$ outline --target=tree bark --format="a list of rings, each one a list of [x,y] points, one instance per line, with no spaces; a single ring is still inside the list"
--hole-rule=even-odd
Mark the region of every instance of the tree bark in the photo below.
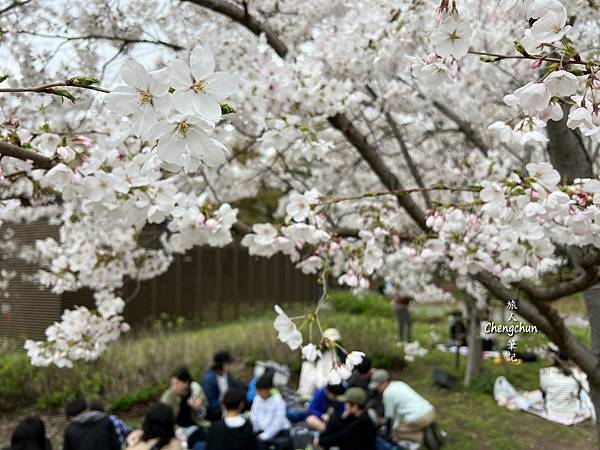
[[[567,126],[568,109],[563,105],[564,118],[560,121],[548,121],[546,128],[549,140],[547,148],[551,162],[555,169],[560,173],[563,180],[568,183],[572,182],[576,178],[589,178],[593,177],[593,168],[591,159],[587,152],[581,137],[578,131],[569,129]]]
[[[464,385],[469,386],[472,380],[477,378],[480,374],[482,365],[482,344],[480,324],[481,320],[480,314],[475,299],[467,295],[466,303],[468,314],[469,324],[467,340],[469,349],[464,379]]]

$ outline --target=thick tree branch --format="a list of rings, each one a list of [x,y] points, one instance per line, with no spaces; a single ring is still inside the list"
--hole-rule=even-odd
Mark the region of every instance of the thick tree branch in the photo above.
[[[396,175],[390,170],[377,151],[367,140],[363,135],[344,114],[338,113],[328,119],[331,124],[343,134],[350,143],[354,146],[378,177],[384,186],[391,191],[396,191],[403,190],[403,187]],[[407,212],[411,218],[415,221],[422,230],[428,230],[424,213],[418,205],[407,195],[397,195],[397,201]]]
[[[434,107],[444,115],[455,123],[462,132],[467,140],[477,147],[484,156],[488,156],[488,147],[478,133],[473,129],[469,123],[465,121],[445,105],[435,100],[432,103]]]
[[[591,383],[600,383],[600,375],[597,371],[600,361],[596,355],[576,339],[568,329],[559,313],[547,303],[531,301],[521,298],[517,292],[504,286],[499,279],[488,272],[480,272],[472,277],[482,283],[494,296],[503,301],[518,300],[518,311],[521,316],[537,327],[567,354],[588,376]]]
[[[580,292],[592,286],[597,283],[599,279],[598,274],[598,269],[594,267],[587,268],[579,275],[575,278],[571,280],[558,283],[549,287],[540,287],[528,282],[523,281],[516,284],[516,286],[526,292],[528,296],[536,301],[550,302],[555,301],[566,296]]]
[[[20,147],[16,145],[0,141],[0,155],[19,159],[25,161],[31,160],[36,168],[48,169],[52,168],[56,163],[51,159],[39,154],[32,150]]]
[[[285,58],[288,52],[287,46],[267,24],[260,21],[248,13],[247,9],[238,7],[223,0],[181,0],[201,6],[228,17],[233,20],[241,24],[251,31],[257,36],[264,33],[269,44],[281,58]]]
[[[416,165],[409,151],[401,131],[395,120],[390,113],[386,111],[385,114],[386,119],[392,130],[393,135],[398,143],[404,157],[406,163],[414,179],[418,186],[424,189],[425,187],[422,178]],[[431,200],[427,190],[423,190],[422,193],[424,199],[427,207],[431,209]]]
[[[328,119],[331,124],[343,134],[362,156],[389,191],[401,190],[402,186],[399,180],[386,164],[376,150],[344,114],[338,113]],[[278,55],[284,58],[288,52],[288,48],[268,26],[255,18],[244,9],[223,1],[209,0],[183,0],[209,9],[224,15],[246,27],[257,35],[265,33],[267,41]],[[399,203],[422,230],[427,230],[424,212],[409,196],[401,195],[397,197]]]

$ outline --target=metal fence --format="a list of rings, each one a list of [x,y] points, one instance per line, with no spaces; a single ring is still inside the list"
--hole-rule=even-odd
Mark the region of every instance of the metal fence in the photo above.
[[[143,282],[138,287],[129,282],[122,291],[125,298],[134,290],[138,293],[130,299],[125,311],[125,318],[129,323],[140,326],[163,313],[201,323],[235,319],[260,309],[271,308],[274,303],[315,303],[317,292],[316,277],[302,274],[286,256],[279,254],[269,258],[251,256],[237,242],[225,248],[198,247],[183,255],[177,256],[167,272],[160,276]],[[36,272],[37,268],[18,259],[0,253],[0,268],[18,272],[0,296],[0,336],[21,340],[25,338],[42,339],[46,328],[59,318],[64,309],[79,305],[94,308],[92,293],[86,290],[58,295],[41,288],[26,278]],[[12,226],[12,240],[18,244],[31,244],[37,239],[57,236],[58,228],[43,222]],[[0,233],[5,233],[8,227],[2,227]]]

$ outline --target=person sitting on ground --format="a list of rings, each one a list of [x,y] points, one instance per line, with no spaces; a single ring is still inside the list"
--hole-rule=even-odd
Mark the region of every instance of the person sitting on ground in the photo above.
[[[221,403],[224,395],[230,387],[240,387],[230,373],[230,364],[234,361],[230,353],[226,351],[219,351],[214,355],[213,364],[205,373],[202,378],[200,384],[206,396],[208,403],[206,407],[206,419],[212,422],[222,419],[222,414]]]
[[[434,407],[426,400],[405,383],[401,381],[392,381],[389,374],[386,370],[380,369],[373,372],[370,388],[376,389],[382,394],[385,416],[391,423],[391,433],[392,439],[396,442],[403,439],[421,441],[423,436],[422,431],[434,422],[435,414]]]
[[[26,418],[19,423],[13,432],[11,438],[11,446],[3,450],[53,450],[49,440],[46,436],[45,426],[43,421],[38,416],[32,416]]]
[[[244,391],[236,388],[232,388],[223,396],[223,407],[225,418],[213,424],[208,432],[205,450],[257,450],[257,440],[251,422],[247,421],[241,414],[244,408]],[[194,448],[194,450],[200,450],[200,446]]]
[[[174,416],[172,409],[167,405],[163,403],[157,403],[150,407],[143,420],[142,430],[133,431],[128,438],[128,450],[180,450],[183,448],[181,442],[175,437]]]
[[[345,409],[342,417],[334,417],[328,424],[326,429],[315,441],[315,445],[327,448],[335,447],[341,450],[375,450],[375,445],[377,436],[376,427],[367,413],[365,409],[368,397],[364,389],[357,387],[352,387],[347,390],[345,394],[337,398],[344,403]]]
[[[64,439],[63,450],[121,450],[121,445],[118,436],[112,421],[104,412],[90,410],[84,398],[80,398],[67,403],[65,410],[67,418],[70,423],[65,430],[64,435]]]
[[[328,375],[335,361],[345,362],[345,354],[340,347],[342,339],[340,332],[334,328],[329,328],[324,331],[322,336],[323,338],[320,345],[320,355],[316,361],[303,361],[300,374],[298,392],[301,397],[305,399],[311,399],[316,389],[323,387],[327,384]]]
[[[316,390],[314,395],[309,405],[306,421],[310,428],[320,432],[324,431],[328,422],[332,415],[340,415],[344,412],[344,407],[343,403],[339,402],[337,398],[345,392],[344,386],[340,384],[333,385],[329,384],[326,386]]]
[[[266,450],[273,446],[280,450],[291,448],[291,440],[290,431],[291,425],[286,415],[286,404],[277,390],[273,388],[273,372],[268,370],[261,377],[256,383],[256,396],[253,402],[250,412],[250,416],[254,430],[257,434],[259,450]]]
[[[121,446],[125,445],[127,436],[132,432],[131,428],[115,415],[109,415],[109,417],[114,426],[118,436]],[[105,412],[103,404],[99,401],[91,401],[89,407],[90,410],[95,411]]]
[[[206,412],[205,408],[208,403],[205,393],[199,383],[194,382],[189,370],[185,367],[180,367],[172,373],[170,381],[170,387],[161,395],[160,402],[169,406],[173,411],[176,426],[180,429],[182,434],[187,438],[190,449],[196,442],[205,440],[205,432],[200,428],[201,422]]]

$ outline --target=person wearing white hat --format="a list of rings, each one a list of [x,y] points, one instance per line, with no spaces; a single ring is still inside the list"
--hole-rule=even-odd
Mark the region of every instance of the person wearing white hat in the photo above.
[[[319,355],[316,361],[303,361],[300,374],[298,393],[302,398],[311,399],[316,389],[321,388],[327,385],[327,379],[334,362],[334,354],[335,360],[344,362],[345,358],[345,354],[335,344],[341,344],[342,337],[339,331],[334,328],[329,328],[323,331],[321,344],[319,351]]]

